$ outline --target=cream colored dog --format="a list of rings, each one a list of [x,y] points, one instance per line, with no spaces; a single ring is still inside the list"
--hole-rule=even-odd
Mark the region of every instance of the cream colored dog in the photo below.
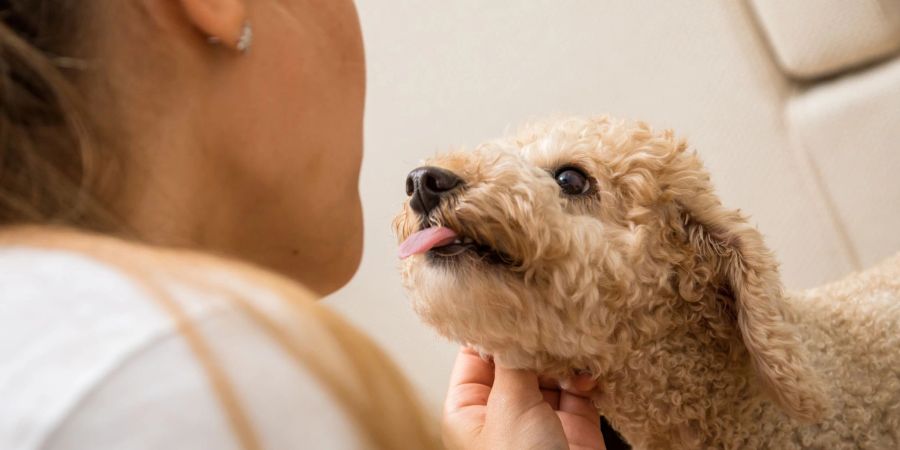
[[[600,382],[596,406],[636,448],[734,448],[738,449],[843,448],[900,449],[900,257],[831,285],[802,292],[783,293],[776,261],[757,230],[737,211],[723,208],[698,157],[669,132],[656,134],[645,124],[599,118],[563,120],[532,126],[517,135],[437,157],[411,173],[406,183],[410,199],[394,223],[401,245],[403,281],[421,318],[449,339],[473,345],[502,364],[561,378],[576,372],[588,372]]]

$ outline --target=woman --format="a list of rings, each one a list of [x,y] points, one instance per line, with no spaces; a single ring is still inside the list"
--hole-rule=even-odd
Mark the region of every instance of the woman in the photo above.
[[[361,252],[361,212],[358,187],[366,72],[356,9],[350,0],[135,0],[112,2],[77,0],[0,0],[0,337],[0,449],[117,448],[435,448],[428,424],[401,377],[375,345],[311,300],[343,286],[356,270]],[[463,350],[453,376],[443,424],[445,443],[454,448],[602,448],[596,415],[585,395],[540,388],[535,374],[495,367]]]

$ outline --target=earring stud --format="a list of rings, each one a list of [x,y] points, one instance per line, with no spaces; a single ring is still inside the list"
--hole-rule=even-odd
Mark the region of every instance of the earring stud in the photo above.
[[[248,52],[252,44],[253,40],[253,30],[251,25],[249,22],[245,22],[241,34],[237,43],[236,48],[239,52],[244,53]]]
[[[238,39],[237,43],[235,45],[236,50],[241,53],[247,53],[252,45],[253,39],[253,32],[252,27],[249,22],[245,22],[242,28],[241,34]],[[209,36],[206,41],[211,45],[218,45],[222,43],[222,39],[217,36]]]

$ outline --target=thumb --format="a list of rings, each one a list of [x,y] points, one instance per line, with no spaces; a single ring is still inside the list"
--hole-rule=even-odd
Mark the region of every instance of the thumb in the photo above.
[[[543,401],[539,386],[538,376],[532,372],[524,370],[505,368],[497,365],[495,369],[495,379],[489,398],[488,405],[494,404],[500,407],[518,409],[527,409]]]

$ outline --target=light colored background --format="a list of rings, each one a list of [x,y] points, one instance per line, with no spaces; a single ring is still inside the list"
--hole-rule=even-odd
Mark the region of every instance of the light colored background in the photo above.
[[[389,226],[404,197],[404,175],[430,153],[454,146],[475,144],[525,120],[561,113],[589,114],[602,113],[646,120],[657,126],[675,128],[703,155],[725,204],[748,211],[780,258],[785,282],[791,288],[812,286],[870,264],[900,249],[900,58],[900,17],[891,0],[811,0],[807,2],[692,0],[639,1],[511,0],[358,0],[369,59],[369,88],[365,160],[361,184],[367,229],[364,259],[354,282],[326,301],[379,341],[403,367],[435,411],[441,400],[456,348],[417,322],[399,285],[395,242]]]

